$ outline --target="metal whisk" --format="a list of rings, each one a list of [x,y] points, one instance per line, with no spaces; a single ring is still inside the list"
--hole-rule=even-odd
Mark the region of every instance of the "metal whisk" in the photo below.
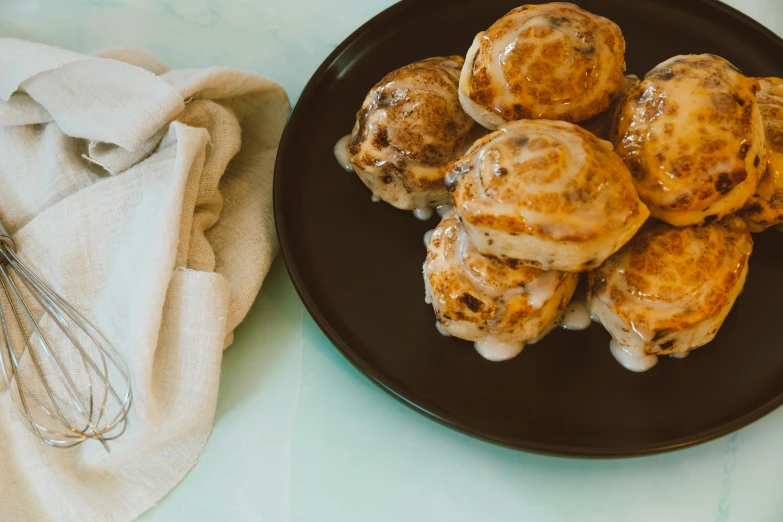
[[[12,394],[14,406],[29,430],[53,447],[72,447],[88,439],[98,439],[108,451],[107,441],[115,439],[124,433],[132,400],[131,378],[127,363],[101,332],[46,284],[22,262],[16,254],[14,242],[0,222],[0,368],[8,393]]]

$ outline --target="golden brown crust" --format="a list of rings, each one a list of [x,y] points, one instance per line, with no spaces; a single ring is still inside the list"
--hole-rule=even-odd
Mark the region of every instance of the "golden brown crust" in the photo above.
[[[400,186],[400,200],[406,199],[406,194],[444,186],[441,167],[464,152],[481,132],[481,128],[462,110],[457,93],[459,73],[463,60],[457,56],[426,59],[403,67],[388,74],[369,92],[359,112],[348,148],[349,158],[354,168],[366,175],[363,179],[381,187],[394,183]],[[371,187],[376,194],[384,193]]]
[[[519,120],[508,124],[476,141],[464,156],[446,167],[447,186],[462,217],[472,224],[509,232],[563,241],[586,241],[619,229],[646,212],[636,193],[629,172],[619,157],[611,151],[611,146],[580,127],[564,122],[545,120]]]
[[[622,332],[611,332],[616,338],[629,334],[636,335],[645,346],[646,353],[671,353],[678,350],[674,343],[678,334],[716,317],[721,317],[714,331],[706,332],[708,342],[717,329],[740,289],[753,244],[751,236],[742,220],[734,216],[730,216],[721,221],[698,227],[676,228],[662,222],[648,223],[635,238],[598,268],[590,272],[588,297],[594,309],[594,300],[601,301],[623,324]]]
[[[612,138],[617,153],[622,157],[632,174],[641,199],[649,206],[653,216],[678,226],[684,226],[721,218],[740,209],[751,195],[764,168],[765,149],[761,117],[756,100],[759,82],[743,75],[727,61],[714,55],[690,55],[675,57],[661,64],[648,73],[643,81],[626,96],[617,113]]]
[[[746,222],[752,232],[760,232],[771,226],[783,223],[783,78],[759,78],[760,89],[757,98],[766,135],[767,167],[762,176],[754,196],[750,198],[739,214]]]
[[[585,120],[609,108],[623,91],[625,63],[624,58],[625,42],[619,27],[611,21],[583,10],[573,4],[556,2],[547,4],[522,6],[509,12],[483,33],[478,35],[463,71],[462,92],[473,102],[508,121],[529,118],[557,119],[574,122]]]

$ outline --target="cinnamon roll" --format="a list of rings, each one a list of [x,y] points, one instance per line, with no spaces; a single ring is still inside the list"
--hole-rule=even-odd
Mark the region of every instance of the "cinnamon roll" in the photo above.
[[[612,136],[616,152],[622,157],[632,174],[640,197],[650,208],[652,215],[675,226],[688,226],[717,220],[742,208],[753,194],[766,165],[764,130],[756,98],[759,85],[757,81],[743,75],[725,59],[712,55],[689,55],[675,57],[659,65],[647,74],[644,80],[627,95],[618,110]]]
[[[743,221],[734,215],[705,226],[677,228],[658,222],[646,227],[623,248],[598,268],[589,273],[588,304],[592,315],[598,318],[615,340],[612,352],[630,369],[640,369],[635,365],[642,364],[642,369],[655,363],[651,356],[674,354],[681,356],[713,339],[743,288],[753,244],[749,231]]]
[[[459,95],[465,111],[485,127],[495,129],[507,121],[523,119],[555,119],[573,122],[583,121],[608,109],[622,93],[625,81],[625,42],[619,27],[608,19],[587,12],[572,4],[556,2],[538,5],[527,5],[514,9],[476,37],[467,54],[460,79]]]
[[[771,226],[783,223],[783,79],[779,78],[758,78],[761,89],[757,96],[759,106],[765,130],[766,140],[767,164],[756,191],[739,214],[746,222],[751,232],[760,232]]]
[[[427,255],[423,268],[427,302],[432,303],[440,332],[477,343],[476,348],[486,359],[503,360],[516,356],[527,343],[534,341],[553,327],[571,298],[576,287],[578,275],[555,271],[542,271],[535,268],[522,266],[512,261],[481,255],[469,241],[456,211],[452,210],[444,216],[441,222],[429,237]]]
[[[470,240],[481,254],[512,260],[544,270],[583,271],[596,267],[628,241],[647,219],[650,213],[637,196],[630,174],[619,157],[611,151],[611,146],[580,127],[566,122],[546,120],[522,120],[509,123],[476,141],[464,156],[446,167],[446,182]]]
[[[360,110],[351,137],[336,146],[336,155],[345,168],[353,169],[376,197],[400,209],[428,209],[447,203],[449,199],[443,180],[442,167],[463,153],[477,137],[484,132],[461,108],[457,95],[459,73],[463,62],[462,57],[452,56],[426,59],[403,67],[388,74],[369,91]],[[347,158],[342,148],[347,146]],[[424,215],[432,213],[423,210]]]

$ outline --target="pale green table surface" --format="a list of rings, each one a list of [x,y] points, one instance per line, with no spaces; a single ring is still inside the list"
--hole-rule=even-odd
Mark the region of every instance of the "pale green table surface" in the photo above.
[[[449,430],[418,415],[374,386],[339,355],[306,313],[278,259],[256,303],[225,356],[214,432],[198,465],[175,490],[143,518],[146,522],[171,521],[376,522],[399,521],[592,521],[783,522],[783,408],[739,432],[706,445],[660,456],[614,461],[586,461],[537,456],[492,446]],[[86,53],[102,47],[137,46],[151,50],[174,67],[233,66],[261,73],[282,83],[294,102],[312,73],[333,48],[363,22],[393,2],[383,0],[0,0],[0,34],[50,43]],[[783,0],[734,0],[729,2],[783,35]]]

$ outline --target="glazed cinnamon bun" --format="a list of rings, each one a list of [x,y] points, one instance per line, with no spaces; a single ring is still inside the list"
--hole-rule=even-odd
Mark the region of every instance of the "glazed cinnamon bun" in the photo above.
[[[452,210],[445,215],[438,226],[429,237],[427,255],[423,268],[427,302],[432,303],[439,328],[443,333],[474,342],[479,353],[489,360],[504,360],[516,356],[524,346],[540,337],[553,327],[571,298],[576,286],[578,275],[564,272],[547,271],[521,266],[516,262],[481,255],[469,241],[456,211]]]
[[[588,304],[592,315],[597,317],[614,339],[613,353],[629,369],[643,370],[654,364],[656,355],[673,354],[681,356],[713,339],[743,289],[753,242],[744,221],[735,216],[704,226],[678,228],[659,222],[646,227],[622,249],[589,274]]]
[[[759,85],[757,81],[743,75],[725,59],[712,55],[689,55],[675,57],[657,66],[626,96],[617,113],[612,136],[616,152],[622,157],[632,174],[640,197],[649,206],[653,216],[676,226],[689,226],[717,220],[742,208],[753,194],[766,165],[764,130],[756,98]]]
[[[442,167],[463,153],[477,137],[484,132],[461,108],[457,95],[459,73],[463,62],[462,57],[453,56],[426,59],[403,67],[388,74],[369,91],[360,110],[351,137],[336,147],[347,147],[346,168],[352,168],[376,197],[398,208],[407,210],[432,208],[447,203],[449,199],[443,180]],[[339,160],[344,150],[335,150]]]
[[[459,95],[465,111],[485,127],[495,129],[507,121],[523,119],[554,119],[575,122],[583,121],[608,109],[621,94],[625,83],[625,42],[619,27],[608,19],[587,12],[572,4],[556,2],[538,5],[527,5],[514,9],[476,37],[467,54],[460,79]]]
[[[481,254],[512,260],[544,270],[583,271],[596,267],[628,241],[647,219],[650,213],[637,196],[630,174],[620,158],[612,152],[611,146],[580,127],[566,122],[546,120],[521,120],[509,123],[478,140],[463,157],[449,165],[446,170],[446,182],[470,240]]]

